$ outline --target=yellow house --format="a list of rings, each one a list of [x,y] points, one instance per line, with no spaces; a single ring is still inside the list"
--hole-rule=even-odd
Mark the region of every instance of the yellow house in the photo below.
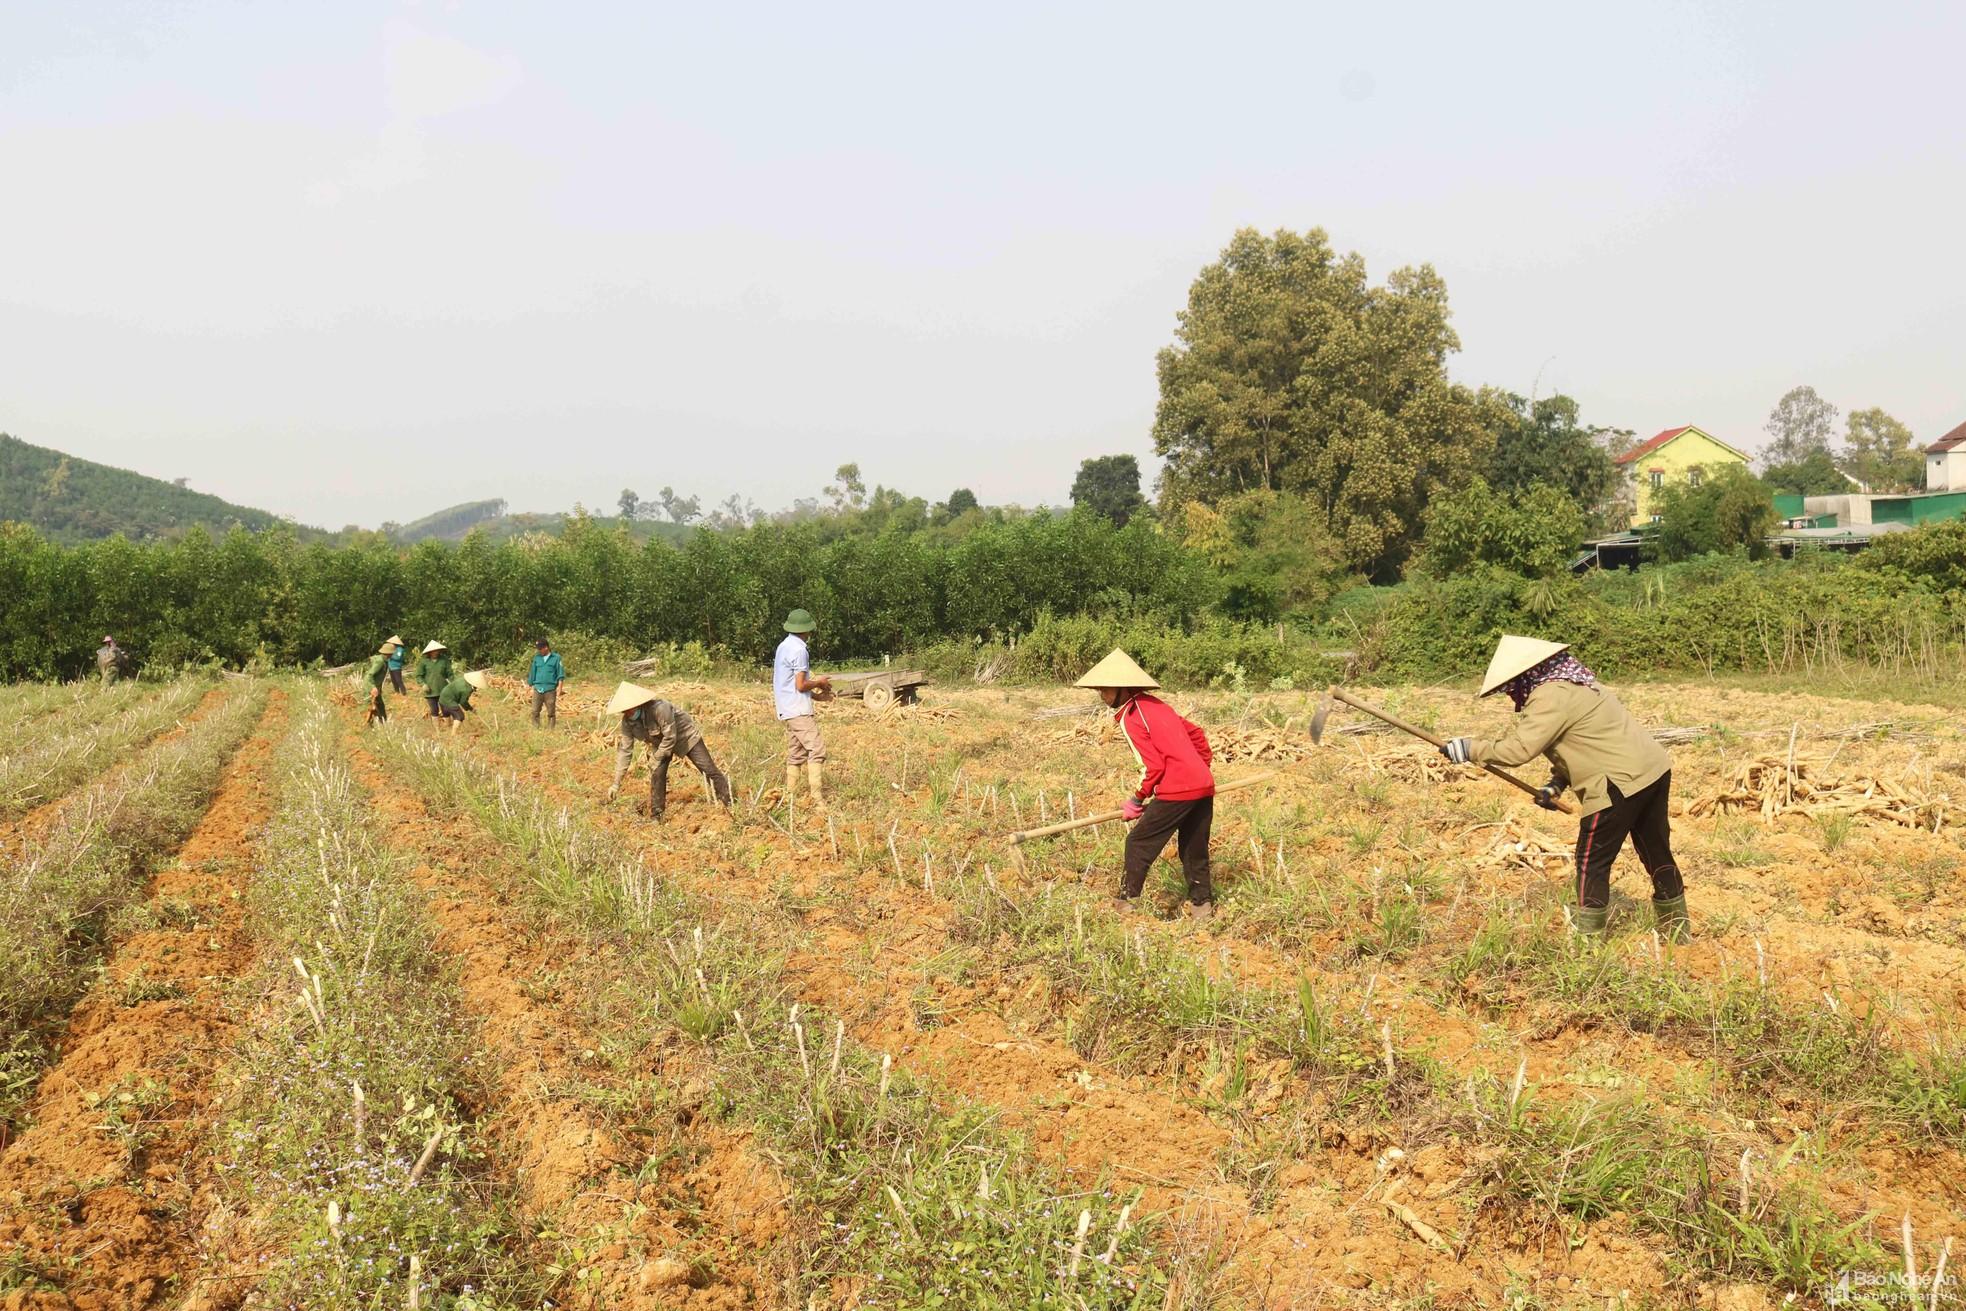
[[[1667,481],[1683,478],[1696,487],[1707,472],[1729,464],[1748,465],[1749,457],[1697,427],[1691,425],[1666,429],[1615,460],[1628,479],[1633,508],[1632,527],[1652,521],[1656,515],[1654,500],[1657,492]]]

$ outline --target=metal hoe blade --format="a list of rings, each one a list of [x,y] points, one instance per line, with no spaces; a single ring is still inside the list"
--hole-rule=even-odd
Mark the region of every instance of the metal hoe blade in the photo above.
[[[1331,698],[1327,695],[1320,703],[1311,721],[1309,733],[1314,745],[1321,745],[1326,722],[1333,705]]]

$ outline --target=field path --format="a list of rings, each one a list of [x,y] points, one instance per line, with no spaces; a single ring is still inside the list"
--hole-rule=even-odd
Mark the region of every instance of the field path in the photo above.
[[[499,1104],[489,1108],[488,1127],[512,1154],[500,1167],[510,1172],[527,1227],[548,1226],[571,1239],[602,1231],[615,1235],[591,1255],[587,1282],[562,1294],[570,1306],[731,1308],[770,1305],[787,1272],[777,1259],[790,1225],[784,1186],[745,1141],[688,1109],[704,1092],[682,1052],[664,1052],[655,1073],[668,1083],[681,1110],[667,1126],[637,1126],[632,1134],[611,1128],[578,1094],[622,1090],[596,1056],[603,1039],[585,1029],[577,987],[549,982],[596,953],[591,945],[540,931],[511,906],[492,880],[470,872],[508,858],[471,821],[434,815],[357,744],[353,750],[353,772],[370,794],[387,843],[412,858],[410,877],[427,892],[439,948],[459,962],[461,995],[485,1034]]]
[[[270,815],[269,763],[286,718],[284,693],[275,690],[255,729],[223,771],[213,801],[172,862],[152,878],[145,899],[152,924],[118,942],[101,977],[73,1012],[59,1043],[60,1059],[45,1073],[28,1113],[29,1127],[0,1156],[0,1250],[15,1249],[34,1273],[60,1287],[20,1294],[19,1307],[114,1311],[157,1305],[192,1265],[202,1217],[209,1207],[206,1146],[214,1091],[211,1075],[231,1045],[236,1020],[228,1005],[228,987],[255,959],[243,913],[242,893],[251,870],[254,836]]]

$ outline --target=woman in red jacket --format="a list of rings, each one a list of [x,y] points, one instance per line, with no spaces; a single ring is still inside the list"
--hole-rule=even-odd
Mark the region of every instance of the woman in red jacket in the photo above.
[[[1141,893],[1146,874],[1171,835],[1176,835],[1189,895],[1188,916],[1205,920],[1213,914],[1213,900],[1209,853],[1215,786],[1211,769],[1212,751],[1202,730],[1147,691],[1160,686],[1128,656],[1117,648],[1078,681],[1077,687],[1095,689],[1114,714],[1143,769],[1141,782],[1120,809],[1133,826],[1126,841],[1124,878],[1116,905],[1129,910]]]

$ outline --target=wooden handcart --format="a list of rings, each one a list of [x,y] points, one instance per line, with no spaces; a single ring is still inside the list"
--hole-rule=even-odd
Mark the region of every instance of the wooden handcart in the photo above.
[[[925,673],[918,670],[882,670],[830,674],[835,697],[860,699],[869,710],[883,711],[896,704],[905,705],[913,704],[919,700],[918,689],[930,682]]]

